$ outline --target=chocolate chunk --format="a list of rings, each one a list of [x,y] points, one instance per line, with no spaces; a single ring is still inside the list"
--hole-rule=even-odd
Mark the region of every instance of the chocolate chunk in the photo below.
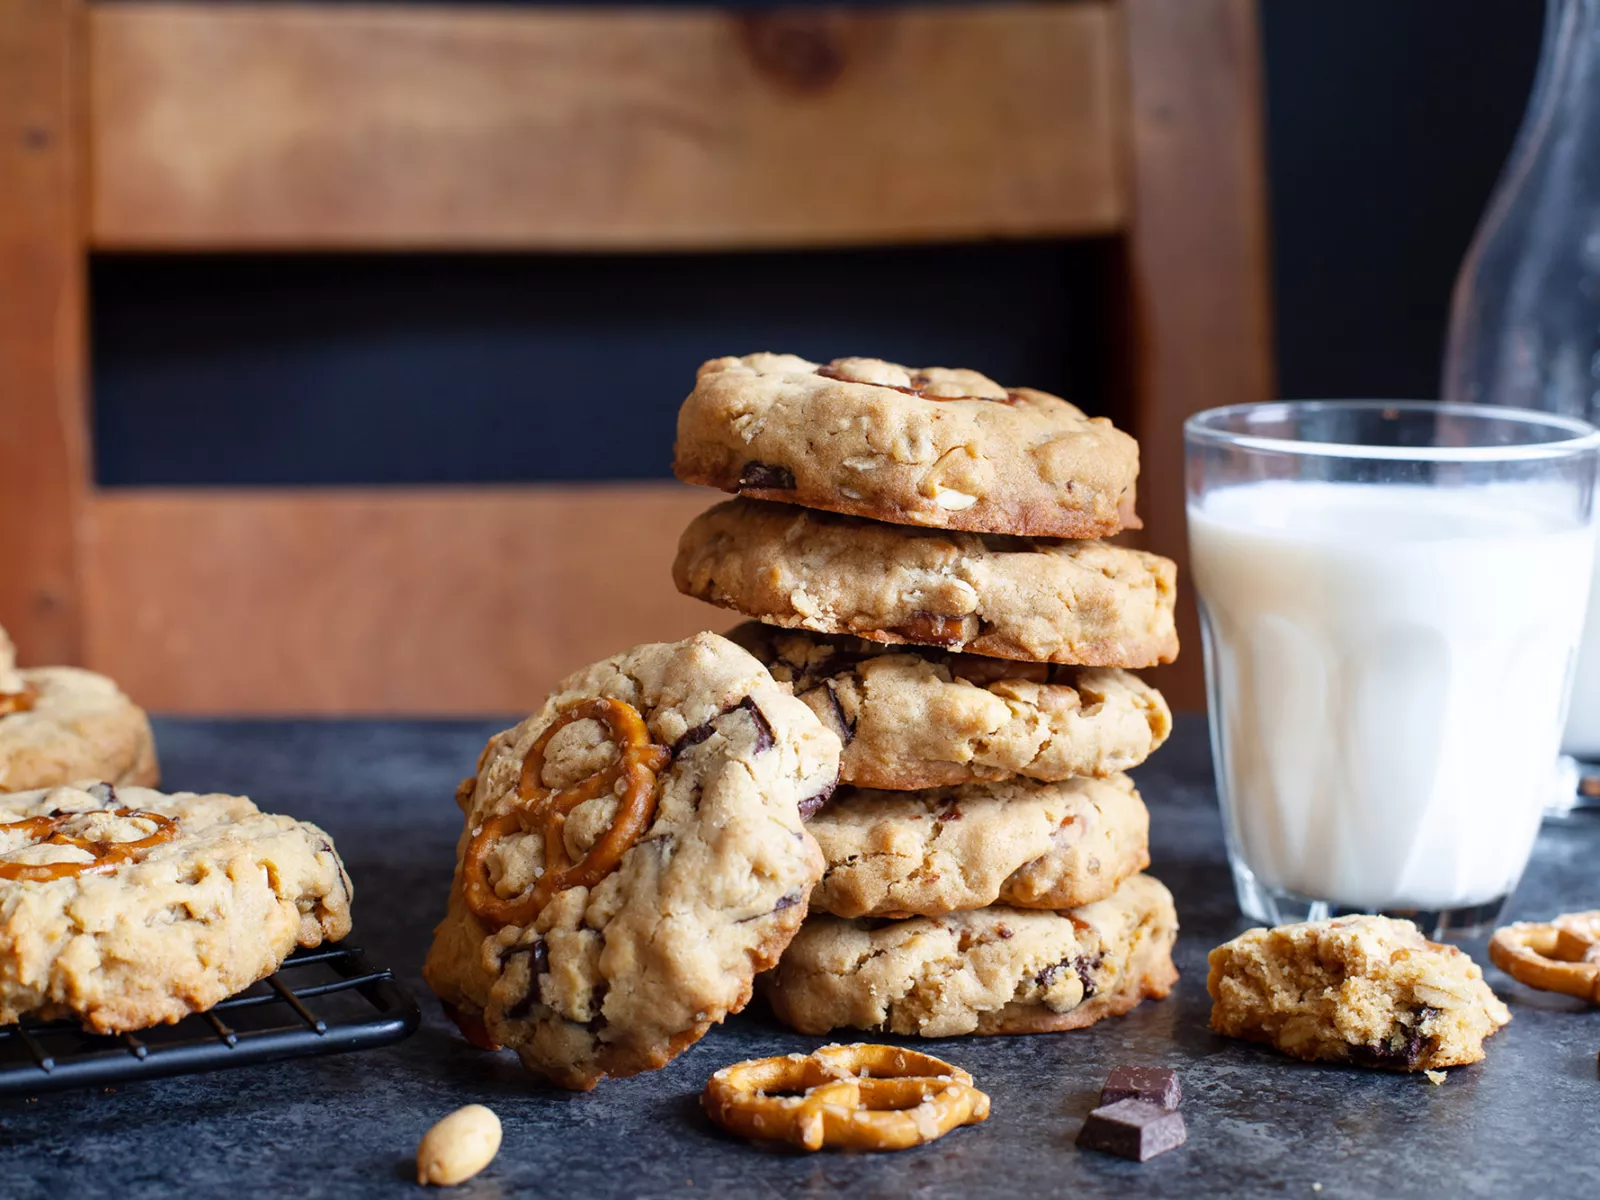
[[[746,696],[737,707],[750,713],[755,722],[757,730],[756,753],[761,753],[771,749],[776,744],[771,726],[752,697]]]
[[[787,893],[781,897],[769,913],[740,919],[737,923],[748,923],[785,910],[802,903],[802,898],[799,893]]]
[[[823,686],[836,727],[834,731],[844,745],[849,745],[855,735],[855,724],[848,720],[837,697],[833,683],[830,679]]]
[[[1083,955],[1075,957],[1072,961],[1072,965],[1081,982],[1083,990],[1083,1000],[1088,1000],[1096,994],[1097,989],[1090,972],[1100,967],[1102,960],[1102,955],[1096,955],[1092,960]]]
[[[1121,1065],[1112,1070],[1102,1090],[1100,1102],[1103,1107],[1127,1099],[1137,1099],[1168,1109],[1176,1109],[1181,1103],[1181,1086],[1176,1072],[1168,1068]]]
[[[752,461],[744,465],[737,483],[738,489],[763,489],[794,490],[797,484],[792,469],[782,466]]]
[[[90,785],[84,790],[98,802],[108,807],[116,804],[117,798],[114,786],[109,783],[99,782]]]
[[[808,819],[821,809],[831,797],[835,790],[836,784],[831,784],[822,791],[808,798],[802,799],[798,805],[799,814],[803,820]]]
[[[936,818],[937,823],[943,823],[957,821],[962,819],[962,813],[955,803],[953,803],[939,814]]]
[[[530,956],[528,989],[524,996],[505,1011],[506,1019],[517,1020],[525,1018],[539,1001],[540,977],[549,972],[549,958],[547,944],[542,939],[537,942],[515,946],[501,958],[502,970],[515,957]]]
[[[1036,974],[1035,979],[1039,986],[1047,989],[1052,986],[1065,963],[1056,963],[1046,967]]]
[[[589,1032],[597,1034],[604,1028],[607,1022],[603,1014],[603,1005],[609,986],[605,980],[596,985],[591,1002],[591,1008],[594,1014],[585,1025]]]
[[[1141,1162],[1181,1146],[1186,1140],[1186,1128],[1182,1114],[1138,1099],[1127,1099],[1092,1110],[1077,1137],[1077,1146],[1103,1151]]]
[[[674,761],[686,750],[707,740],[715,730],[715,717],[687,731],[676,740],[670,748],[671,757]]]
[[[1430,1007],[1422,1007],[1413,1011],[1413,1022],[1409,1026],[1398,1024],[1385,1041],[1375,1045],[1352,1045],[1349,1051],[1350,1060],[1359,1065],[1387,1069],[1415,1070],[1425,1056],[1436,1047],[1436,1039],[1426,1036],[1422,1031],[1423,1024],[1438,1012]]]

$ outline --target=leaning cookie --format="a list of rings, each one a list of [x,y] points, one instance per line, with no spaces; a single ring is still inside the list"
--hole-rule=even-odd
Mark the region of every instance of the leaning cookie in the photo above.
[[[351,927],[351,884],[329,837],[315,825],[260,811],[247,797],[166,793],[99,783],[0,795],[0,1026],[23,1018],[76,1020],[97,1034],[135,1030],[202,1011],[273,972],[294,949],[344,937]]]
[[[17,670],[8,638],[0,628],[0,793],[59,786],[78,780],[99,778],[119,785],[156,786],[160,777],[147,715],[105,677],[79,669],[63,667]]]
[[[909,790],[1021,776],[1051,782],[1084,775],[1107,776],[1140,764],[1166,740],[1171,728],[1171,713],[1158,691],[1131,673],[1113,668],[1085,668],[1002,659],[916,647],[896,648],[854,637],[832,637],[748,622],[727,634],[766,663],[777,681],[788,684],[842,740],[841,781],[863,787]]]
[[[465,1031],[482,1044],[514,1047],[528,1069],[561,1086],[587,1090],[606,1075],[623,1076],[662,1066],[749,1000],[754,974],[775,962],[804,918],[808,893],[823,871],[820,851],[801,823],[801,809],[824,801],[837,780],[839,741],[747,652],[709,632],[674,644],[641,645],[563,680],[538,713],[489,741],[475,782],[457,793],[467,811],[447,915],[438,929],[423,973]]]
[[[719,504],[695,519],[681,536],[673,577],[681,592],[774,625],[855,636],[889,644],[912,643],[1025,661],[1135,668],[1171,661],[1176,655],[1174,563],[1156,555],[1094,541],[1056,541],[910,528],[743,498]]]
[[[1148,866],[1148,812],[1127,775],[1103,779],[1075,779],[1054,784],[1016,779],[913,792],[874,791],[843,787],[807,824],[829,866],[811,897],[811,910],[846,917],[932,916],[1000,904],[1033,909],[1061,909],[1093,903],[1112,894],[1123,880]]]
[[[1170,893],[1149,875],[1128,878],[1109,899],[1062,913],[996,907],[976,911],[890,922],[810,917],[775,971],[763,977],[763,991],[779,1020],[800,1032],[815,1035],[843,1027],[934,1038],[970,1034],[1017,1034],[1075,1029],[1132,1010],[1142,999],[1166,997],[1178,977],[1170,956],[1178,926]]]
[[[1213,1001],[1211,1028],[1225,1035],[1264,1042],[1293,1057],[1396,1070],[1429,1070],[1475,1062],[1484,1057],[1483,1041],[1511,1020],[1509,1011],[1484,981],[1481,969],[1458,947],[1428,941],[1412,922],[1365,914],[1249,931],[1210,952],[1208,989]]]
[[[685,482],[900,524],[1049,537],[1097,537],[1140,526],[1134,511],[1139,446],[1104,418],[1090,418],[1057,396],[1031,389],[1006,389],[976,371],[907,367],[870,358],[841,358],[825,366],[790,355],[764,353],[712,360],[700,367],[696,386],[680,409],[674,470]]]

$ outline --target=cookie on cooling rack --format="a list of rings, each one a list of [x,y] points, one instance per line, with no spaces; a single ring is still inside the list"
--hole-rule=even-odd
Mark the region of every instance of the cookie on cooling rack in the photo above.
[[[351,927],[351,884],[330,838],[315,825],[259,811],[247,797],[161,792],[102,783],[0,795],[0,1026],[23,1018],[76,1020],[95,1033],[123,1032],[174,1021],[209,1007],[275,971],[294,949],[344,937]]]

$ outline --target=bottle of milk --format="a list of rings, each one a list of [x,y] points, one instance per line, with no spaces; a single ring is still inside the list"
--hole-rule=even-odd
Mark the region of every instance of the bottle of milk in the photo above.
[[[1461,270],[1454,293],[1442,389],[1444,400],[1508,405],[1600,420],[1600,0],[1548,0],[1542,61],[1522,129]],[[1592,772],[1600,776],[1600,590],[1592,593],[1586,632],[1578,661],[1563,750],[1597,765]]]

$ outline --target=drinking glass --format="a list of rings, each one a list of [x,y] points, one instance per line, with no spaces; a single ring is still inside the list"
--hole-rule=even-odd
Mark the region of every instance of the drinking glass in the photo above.
[[[1553,780],[1594,561],[1598,432],[1581,419],[1508,408],[1422,402],[1330,401],[1232,406],[1199,413],[1184,425],[1191,566],[1200,604],[1212,750],[1238,904],[1253,919],[1274,925],[1359,911],[1411,916],[1427,931],[1474,930],[1496,920],[1525,868]]]

